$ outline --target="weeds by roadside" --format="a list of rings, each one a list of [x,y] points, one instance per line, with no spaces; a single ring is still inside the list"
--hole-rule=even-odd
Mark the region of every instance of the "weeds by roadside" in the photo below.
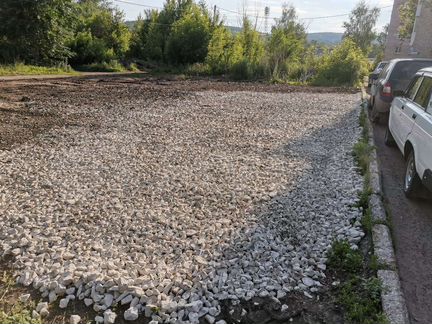
[[[17,285],[11,273],[8,269],[0,269],[0,324],[41,324],[41,318],[32,318],[32,311],[35,307],[34,302],[23,302],[19,300]]]
[[[15,63],[17,64],[5,65],[0,65],[0,76],[5,76],[28,75],[32,75],[63,74],[67,74],[74,75],[79,73],[75,71],[69,66],[65,66],[45,67],[40,66],[26,65],[22,63]]]
[[[375,255],[369,255],[372,250],[372,246],[368,246],[366,253],[352,249],[350,243],[346,241],[336,241],[329,252],[328,257],[328,264],[330,269],[345,280],[337,288],[337,301],[343,307],[348,323],[359,324],[383,324],[388,323],[387,319],[382,311],[381,300],[381,283],[376,276],[376,271],[380,266]],[[371,211],[369,204],[369,198],[372,193],[370,185],[370,176],[369,171],[370,155],[373,149],[369,144],[368,137],[368,131],[367,116],[365,111],[362,107],[360,115],[360,125],[362,128],[362,135],[360,141],[353,147],[353,156],[354,156],[360,171],[364,178],[364,187],[361,193],[359,193],[359,201],[356,206],[362,209],[363,215],[361,222],[366,233],[370,238],[373,223]]]

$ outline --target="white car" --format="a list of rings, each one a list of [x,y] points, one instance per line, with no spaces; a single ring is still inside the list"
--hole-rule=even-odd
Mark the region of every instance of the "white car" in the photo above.
[[[385,144],[390,145],[396,143],[404,156],[407,162],[404,184],[404,191],[407,197],[413,196],[423,184],[432,192],[432,86],[432,66],[421,70],[416,73],[406,91],[399,94],[393,101],[390,110],[390,114],[388,127],[385,138]]]

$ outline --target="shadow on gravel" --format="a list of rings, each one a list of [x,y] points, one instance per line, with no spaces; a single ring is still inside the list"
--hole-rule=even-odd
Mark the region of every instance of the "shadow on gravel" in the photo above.
[[[359,109],[353,109],[341,117],[339,121],[329,127],[323,127],[306,136],[287,144],[272,152],[264,152],[262,154],[277,155],[287,159],[301,159],[305,161],[305,167],[299,175],[295,184],[287,185],[288,189],[280,193],[265,204],[257,207],[252,213],[258,214],[260,222],[271,232],[274,237],[296,247],[315,242],[306,240],[303,225],[296,217],[294,210],[300,197],[307,201],[304,212],[309,215],[309,219],[318,229],[322,224],[322,218],[318,216],[319,211],[332,213],[331,203],[339,200],[344,188],[339,188],[332,183],[331,174],[326,173],[326,169],[341,158],[341,151],[343,150],[342,156],[347,156],[348,160],[352,160],[354,175],[361,178],[352,158],[352,146],[357,140],[359,135],[352,132],[352,125],[358,125]],[[336,301],[336,288],[331,284],[336,281],[343,281],[343,277],[332,270],[326,269],[324,278],[318,278],[323,285],[312,299],[299,291],[289,292],[286,296],[280,299],[281,304],[275,299],[270,297],[266,298],[255,297],[248,301],[241,301],[239,305],[228,300],[222,302],[222,314],[217,318],[224,319],[227,323],[258,324],[339,324],[347,323],[343,311]],[[224,252],[227,260],[237,255],[241,257],[241,246],[233,240],[231,247]],[[328,183],[327,191],[315,187],[314,180],[319,180],[323,183]],[[370,247],[370,241],[364,239],[360,245],[360,249],[368,251]],[[276,215],[283,215],[279,222],[271,222]],[[354,215],[346,215],[352,224],[355,220]],[[324,202],[323,206],[318,207],[315,203],[319,204]],[[289,306],[282,311],[283,304]],[[301,279],[294,272],[295,279]],[[308,194],[304,195],[304,190],[308,190]],[[353,172],[346,175],[353,176]],[[340,163],[348,161],[344,159]],[[337,233],[333,233],[335,239]],[[358,192],[363,188],[359,187]]]

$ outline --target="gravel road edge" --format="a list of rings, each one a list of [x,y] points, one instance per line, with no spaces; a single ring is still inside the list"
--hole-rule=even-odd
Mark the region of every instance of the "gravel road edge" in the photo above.
[[[410,324],[408,312],[404,296],[402,290],[396,263],[394,247],[390,229],[386,223],[386,217],[385,208],[382,199],[383,192],[381,183],[380,174],[372,125],[368,117],[366,118],[366,124],[368,128],[368,139],[369,145],[373,148],[370,157],[369,171],[370,175],[370,182],[372,193],[369,197],[369,205],[371,209],[372,219],[372,238],[374,247],[374,251],[379,265],[382,270],[378,270],[378,277],[382,284],[381,299],[383,310],[388,319],[389,324]],[[366,101],[366,93],[363,89],[362,94],[362,99],[363,103],[362,108],[368,116],[368,111]]]

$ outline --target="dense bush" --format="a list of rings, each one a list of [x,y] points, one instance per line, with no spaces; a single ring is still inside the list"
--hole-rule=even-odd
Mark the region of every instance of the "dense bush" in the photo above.
[[[183,13],[180,19],[175,22],[172,26],[171,32],[167,41],[166,50],[166,54],[169,61],[174,64],[185,64],[199,62],[203,62],[207,54],[207,50],[211,34],[211,25],[210,18],[202,8],[196,5],[191,5],[186,12]]]
[[[1,0],[0,5],[0,63],[7,63],[22,62],[30,64],[53,65],[67,60],[72,54],[69,48],[65,45],[66,41],[70,36],[74,26],[74,6],[72,0],[50,0],[28,1],[9,1]]]
[[[362,77],[368,73],[368,61],[363,52],[351,39],[347,38],[329,53],[325,54],[320,61],[316,76],[313,81],[313,84],[324,86],[358,86]]]
[[[74,37],[71,38],[68,45],[74,54],[70,61],[74,65],[83,65],[97,63],[110,62],[114,60],[122,59],[125,55],[129,48],[130,32],[124,21],[123,13],[105,3],[104,1],[91,0],[89,1],[82,1],[77,4],[78,14]]]

